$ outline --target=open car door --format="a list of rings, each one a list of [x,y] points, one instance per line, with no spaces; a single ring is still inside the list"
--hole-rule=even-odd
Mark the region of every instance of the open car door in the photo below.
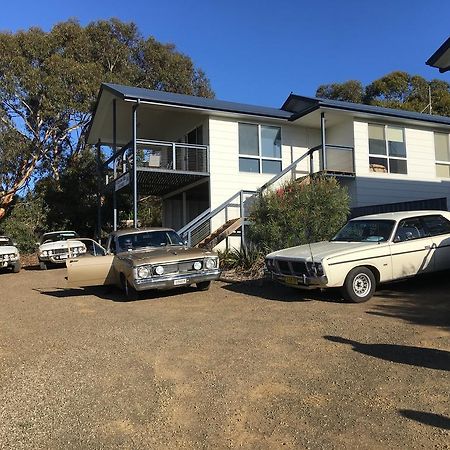
[[[66,262],[68,287],[81,287],[103,285],[115,284],[115,274],[113,268],[113,263],[114,255],[108,255],[105,249],[92,239],[82,238],[75,239],[82,242],[86,247],[86,253],[75,257],[70,254]]]

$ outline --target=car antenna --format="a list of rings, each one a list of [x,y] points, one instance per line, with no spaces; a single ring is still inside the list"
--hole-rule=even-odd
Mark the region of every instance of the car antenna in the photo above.
[[[307,225],[306,230],[306,235],[308,243],[308,246],[311,258],[312,266],[314,269],[312,270],[315,270],[314,258],[311,246],[310,239],[311,234],[310,227],[311,226]]]

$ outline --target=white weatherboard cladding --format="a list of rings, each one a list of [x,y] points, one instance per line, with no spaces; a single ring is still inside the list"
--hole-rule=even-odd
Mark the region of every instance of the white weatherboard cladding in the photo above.
[[[435,164],[434,135],[432,130],[405,127],[405,137],[408,173],[407,175],[369,172],[368,122],[354,121],[354,129],[356,178],[353,191],[352,206],[362,206],[420,200],[444,197],[450,198],[450,182],[436,177]]]

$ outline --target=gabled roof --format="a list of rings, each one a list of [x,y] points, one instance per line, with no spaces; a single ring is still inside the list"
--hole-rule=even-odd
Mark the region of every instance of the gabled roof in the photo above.
[[[441,73],[443,73],[450,70],[450,36],[436,51],[426,62],[427,65],[438,68]]]
[[[108,83],[103,83],[101,88],[108,90],[118,97],[124,100],[139,100],[145,102],[168,105],[180,106],[189,108],[216,111],[220,111],[281,119],[289,119],[292,115],[290,112],[280,109],[268,107],[251,105],[194,96],[154,90]]]
[[[320,108],[324,108],[331,109],[348,111],[367,114],[371,114],[412,120],[416,120],[441,124],[450,125],[450,118],[444,116],[432,115],[409,111],[362,104],[342,101],[311,97],[302,96],[291,93],[281,108],[292,113],[291,122]]]

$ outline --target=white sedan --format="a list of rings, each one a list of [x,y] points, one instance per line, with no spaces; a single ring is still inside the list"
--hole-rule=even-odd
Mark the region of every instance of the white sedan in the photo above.
[[[266,256],[266,266],[269,277],[283,284],[304,289],[340,287],[345,299],[357,303],[364,302],[370,299],[379,283],[410,277],[418,274],[450,269],[450,213],[446,211],[409,211],[403,212],[388,213],[359,217],[349,221],[331,241],[313,243],[276,251]]]

